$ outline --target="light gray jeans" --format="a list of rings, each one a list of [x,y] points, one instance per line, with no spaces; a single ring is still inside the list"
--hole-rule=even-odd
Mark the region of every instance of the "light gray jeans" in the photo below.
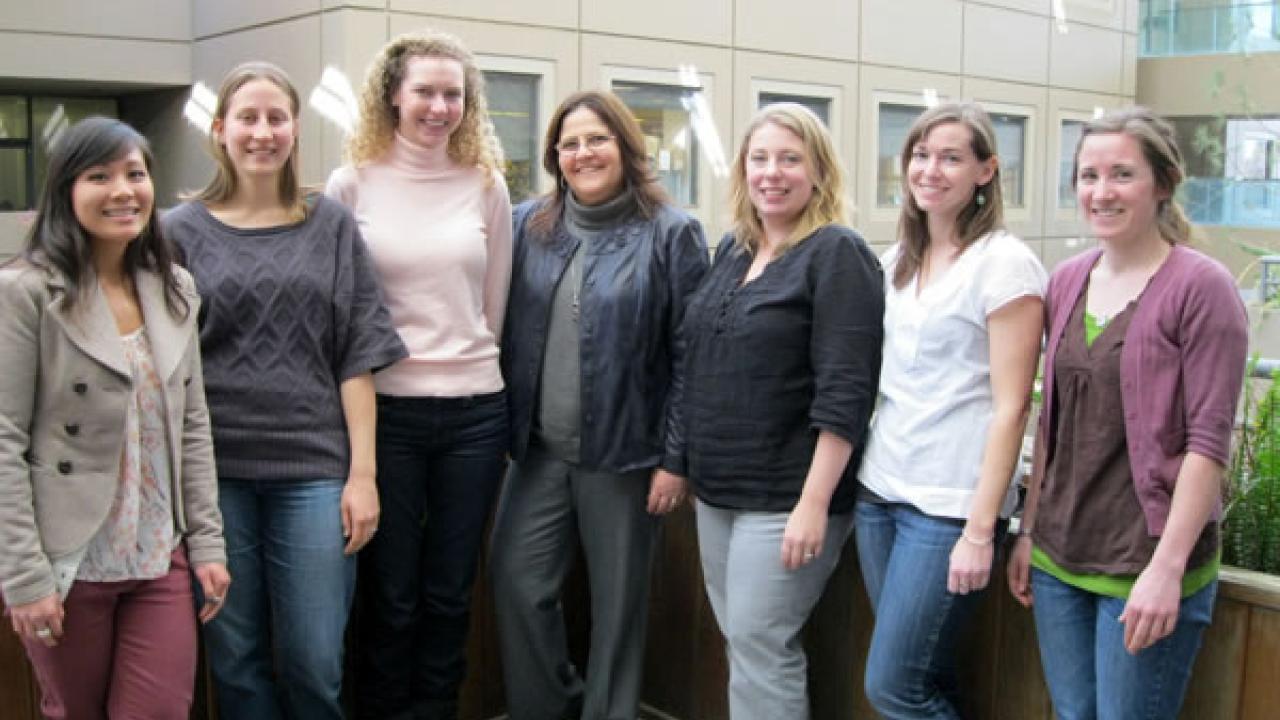
[[[786,570],[781,561],[781,545],[789,513],[733,510],[712,507],[700,501],[695,505],[702,567],[710,603],[726,641],[729,664],[729,707],[731,720],[807,720],[810,716],[806,685],[806,658],[799,635],[836,565],[853,525],[853,512],[829,516],[822,552],[811,562],[795,570]]]

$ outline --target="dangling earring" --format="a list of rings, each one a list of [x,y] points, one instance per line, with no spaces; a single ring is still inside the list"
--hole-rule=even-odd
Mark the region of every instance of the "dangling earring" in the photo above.
[[[979,187],[975,195],[975,202],[978,207],[983,207],[986,201],[984,194],[982,192],[982,187]]]

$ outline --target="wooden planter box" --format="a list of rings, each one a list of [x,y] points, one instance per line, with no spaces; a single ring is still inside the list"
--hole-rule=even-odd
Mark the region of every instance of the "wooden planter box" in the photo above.
[[[644,694],[645,706],[680,720],[727,720],[727,673],[722,639],[703,590],[692,512],[687,507],[665,520],[654,569]],[[1182,718],[1186,720],[1261,720],[1277,717],[1280,695],[1280,577],[1224,567],[1214,619],[1196,665]],[[1051,706],[1042,678],[1032,616],[1008,595],[1000,571],[982,605],[962,657],[967,717],[1052,720]],[[872,619],[851,542],[805,632],[810,662],[810,690],[815,720],[840,720],[876,717],[862,693],[863,672]],[[478,590],[469,651],[470,672],[462,694],[462,720],[487,720],[503,713],[501,674],[488,585],[482,581]],[[7,720],[39,720],[38,693],[23,651],[7,621],[0,624],[0,718]],[[570,641],[577,657],[584,656],[588,635],[585,584],[580,575],[570,580],[565,602],[570,612]],[[202,667],[192,717],[198,720],[214,717]]]

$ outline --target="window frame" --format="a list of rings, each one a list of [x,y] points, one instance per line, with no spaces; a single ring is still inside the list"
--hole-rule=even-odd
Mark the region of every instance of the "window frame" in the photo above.
[[[1038,176],[1039,170],[1036,166],[1035,147],[1039,132],[1037,121],[1038,109],[1032,106],[1017,103],[983,100],[974,100],[990,115],[1000,114],[1021,117],[1026,120],[1021,151],[1023,167],[1021,189],[1023,205],[1015,207],[1005,203],[1004,216],[1006,224],[1026,224],[1032,221],[1034,208],[1037,202],[1034,194],[1035,186],[1034,179]],[[1008,155],[1005,148],[998,147],[998,155],[1002,158]]]
[[[834,145],[838,150],[843,147],[842,129],[844,120],[841,100],[843,88],[831,85],[771,79],[752,78],[750,88],[752,113],[761,108],[760,99],[762,94],[775,93],[812,98],[828,101],[828,114],[827,125]]]
[[[535,130],[534,136],[535,170],[532,175],[531,197],[544,193],[550,186],[550,178],[542,166],[542,157],[545,152],[544,139],[547,125],[556,108],[556,62],[549,60],[522,57],[482,54],[476,54],[476,65],[482,71],[534,76],[539,78],[536,89],[534,126]]]

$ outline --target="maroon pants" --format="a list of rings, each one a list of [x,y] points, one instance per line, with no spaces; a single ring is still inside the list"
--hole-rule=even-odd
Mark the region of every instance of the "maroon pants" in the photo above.
[[[172,554],[170,572],[157,579],[103,583],[75,581],[65,601],[64,636],[53,649],[24,637],[23,641],[42,690],[41,712],[50,720],[78,720],[121,719],[186,720],[191,709],[196,662],[196,614],[186,553],[181,545]]]

